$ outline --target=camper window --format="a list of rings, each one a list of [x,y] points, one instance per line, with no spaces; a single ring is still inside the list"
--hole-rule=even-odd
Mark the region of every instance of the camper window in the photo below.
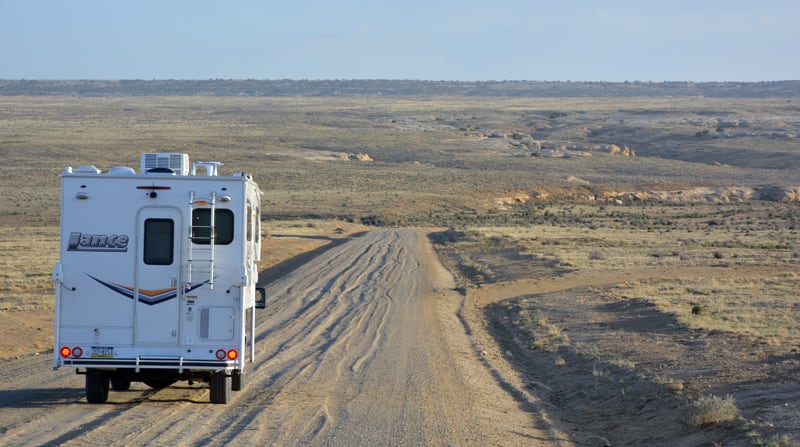
[[[169,265],[173,263],[174,229],[174,222],[170,219],[146,219],[144,225],[144,263],[150,265]]]
[[[257,206],[256,209],[256,243],[260,243],[261,241],[261,213],[260,206]]]
[[[233,241],[234,233],[234,216],[232,211],[227,209],[216,209],[214,214],[215,218],[214,227],[214,245],[225,245],[229,244]],[[208,245],[210,242],[210,228],[211,224],[210,219],[211,214],[210,209],[202,208],[197,208],[192,211],[192,242],[201,245]]]
[[[248,201],[246,211],[247,219],[246,236],[246,240],[249,242],[253,240],[253,222],[252,205]]]

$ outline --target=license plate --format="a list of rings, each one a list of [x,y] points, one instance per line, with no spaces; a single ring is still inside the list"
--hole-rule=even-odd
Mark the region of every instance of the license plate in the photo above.
[[[98,346],[92,346],[90,356],[93,358],[114,358],[114,347]]]

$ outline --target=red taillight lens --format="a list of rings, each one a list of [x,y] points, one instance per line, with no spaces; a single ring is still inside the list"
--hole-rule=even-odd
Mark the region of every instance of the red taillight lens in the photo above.
[[[65,358],[69,357],[72,353],[72,352],[71,348],[65,346],[60,349],[60,355],[64,358]]]
[[[225,359],[226,355],[226,351],[222,349],[218,349],[215,354],[217,359],[220,360],[221,360]]]
[[[227,352],[227,358],[230,360],[236,360],[238,357],[238,351],[234,350],[236,349],[232,349]]]
[[[72,356],[78,358],[76,357],[81,357],[83,353],[82,348],[78,347],[74,347],[72,351]]]

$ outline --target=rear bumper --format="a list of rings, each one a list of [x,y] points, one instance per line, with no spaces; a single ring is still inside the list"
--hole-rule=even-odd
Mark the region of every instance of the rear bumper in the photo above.
[[[167,369],[176,370],[180,373],[186,370],[223,371],[234,369],[236,365],[236,361],[226,360],[209,360],[187,359],[180,357],[149,357],[125,358],[65,358],[60,360],[61,366],[66,366],[90,368],[113,369],[121,368],[132,369],[137,372],[143,369]]]

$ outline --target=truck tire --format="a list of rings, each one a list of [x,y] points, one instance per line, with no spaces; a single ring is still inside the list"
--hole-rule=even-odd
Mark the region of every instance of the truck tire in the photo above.
[[[224,372],[212,373],[209,384],[210,386],[210,402],[216,404],[226,404],[231,400],[232,382],[232,378]]]
[[[109,386],[109,378],[102,372],[91,369],[87,369],[85,377],[85,384],[87,401],[90,403],[104,403],[108,400]]]
[[[130,389],[131,384],[131,380],[121,379],[111,379],[110,384],[111,382],[111,389],[115,391],[126,391]]]
[[[245,376],[245,372],[242,370],[234,370],[231,377],[232,381],[232,391],[240,391],[245,388],[246,384]]]

